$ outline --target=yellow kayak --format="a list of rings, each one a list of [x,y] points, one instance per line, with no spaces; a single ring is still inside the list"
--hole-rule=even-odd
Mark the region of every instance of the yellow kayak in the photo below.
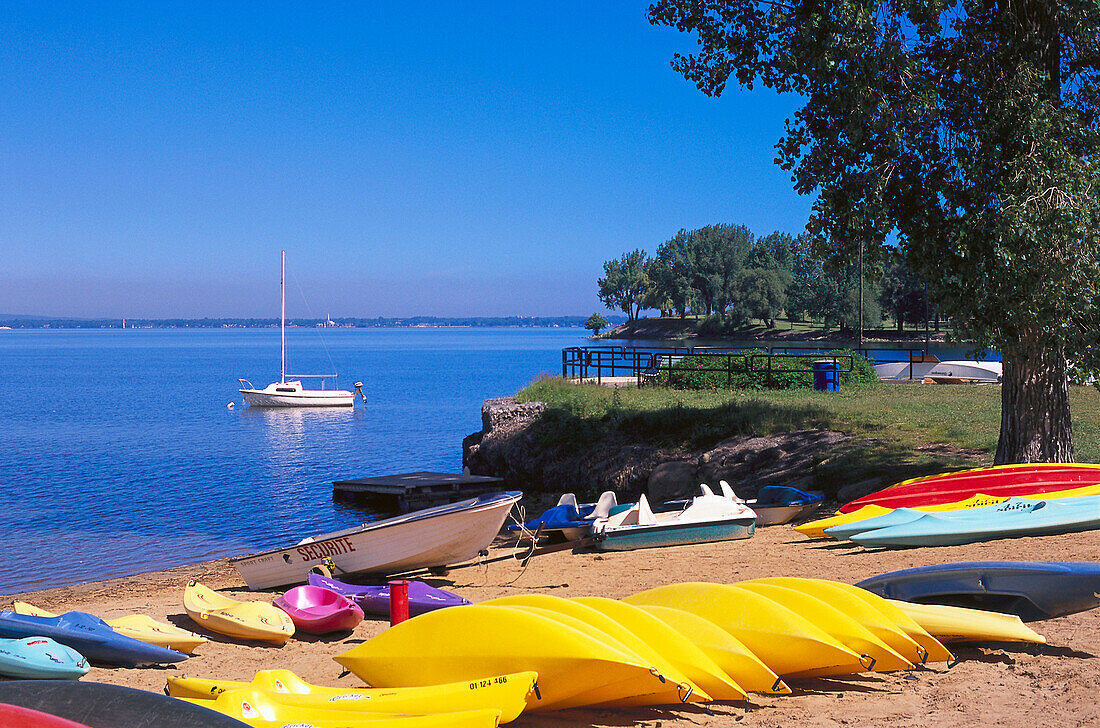
[[[257,673],[251,682],[174,677],[167,678],[166,692],[169,696],[210,702],[222,693],[232,690],[253,689],[279,696],[280,703],[301,708],[315,707],[353,711],[365,711],[381,713],[418,713],[429,714],[487,709],[500,711],[500,723],[507,723],[517,718],[526,707],[528,700],[534,701],[537,672],[523,672],[493,676],[473,683],[469,681],[414,688],[367,688],[355,689],[317,686],[306,682],[290,670],[265,670]]]
[[[922,663],[935,662],[951,662],[956,658],[942,643],[924,629],[907,614],[890,601],[864,589],[840,582],[829,582],[829,584],[840,589],[872,606],[900,629],[912,640],[917,643],[920,649],[917,654],[917,661]]]
[[[633,632],[601,612],[581,603],[555,596],[536,594],[527,594],[494,599],[481,603],[488,606],[505,606],[546,610],[551,618],[566,617],[565,623],[582,630],[591,629],[590,635],[602,641],[613,640],[612,644],[628,654],[636,655],[642,660],[653,667],[668,680],[667,688],[651,695],[639,696],[629,701],[615,701],[620,705],[661,705],[681,702],[681,696],[687,695],[692,702],[707,702],[712,697],[657,650]]]
[[[792,691],[777,675],[746,646],[732,635],[709,620],[692,613],[675,608],[638,603],[637,607],[656,617],[686,637],[734,679],[738,685],[749,691],[770,694],[788,694]]]
[[[825,533],[825,529],[835,526],[856,522],[891,513],[894,509],[875,505],[868,505],[848,513],[838,513],[830,517],[809,522],[794,527],[795,530],[811,538],[828,538],[829,534]],[[1008,500],[1008,496],[999,496],[983,494],[977,494],[969,498],[944,504],[916,507],[911,510],[934,513],[961,510],[998,504]],[[1039,500],[1078,497],[1100,494],[1100,483],[1075,488],[1038,494],[1020,495],[1020,498]]]
[[[846,586],[829,580],[788,577],[772,577],[755,580],[749,583],[778,585],[807,593],[831,605],[854,619],[906,659],[915,664],[928,660],[923,647],[908,635],[897,623],[890,619],[882,612],[848,591]]]
[[[774,584],[744,582],[731,585],[735,588],[748,590],[770,599],[805,617],[824,630],[842,644],[864,657],[869,671],[882,672],[913,669],[913,663],[895,651],[859,622],[824,600],[799,590]]]
[[[141,614],[135,614],[104,621],[121,634],[154,645],[191,654],[195,649],[208,641],[205,637],[169,624],[158,621],[149,616]],[[16,613],[34,616],[54,617],[58,615],[25,602],[16,601],[13,608]]]
[[[625,598],[627,603],[666,606],[689,611],[712,621],[742,642],[778,675],[800,677],[827,674],[831,675],[861,672],[867,669],[859,654],[849,649],[811,622],[787,608],[767,598],[745,590],[717,584],[690,582],[659,587]]]
[[[294,624],[287,614],[271,604],[257,601],[239,602],[219,594],[193,580],[186,588],[183,601],[185,610],[194,622],[214,632],[242,640],[253,640],[270,642],[279,645],[285,644],[294,633]]]
[[[568,618],[556,619],[530,609],[476,604],[456,609],[438,609],[401,623],[333,659],[374,687],[413,687],[468,680],[473,682],[504,673],[532,670],[538,673],[540,700],[528,706],[528,710],[543,710],[609,703],[666,690],[656,670],[636,655],[628,654],[591,634],[591,627],[584,631],[565,624]]]
[[[633,633],[667,659],[693,682],[702,687],[714,700],[733,701],[745,699],[748,695],[734,679],[703,651],[681,633],[651,614],[638,607],[616,600],[600,597],[580,597],[572,600],[602,613]]]
[[[1045,638],[1028,627],[1017,616],[952,606],[919,604],[894,600],[888,600],[910,616],[927,631],[941,641],[979,641],[1045,643]]]
[[[494,710],[480,710],[423,715],[396,715],[388,713],[371,713],[359,711],[327,710],[314,707],[302,708],[283,703],[278,695],[254,689],[241,689],[224,692],[214,700],[184,700],[224,714],[256,728],[356,728],[363,725],[372,728],[483,728],[496,728],[501,712]]]

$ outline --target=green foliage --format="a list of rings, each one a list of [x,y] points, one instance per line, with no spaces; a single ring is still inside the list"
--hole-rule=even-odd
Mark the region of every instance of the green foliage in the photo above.
[[[658,384],[676,389],[761,391],[766,390],[807,389],[813,388],[813,366],[815,361],[833,358],[822,354],[779,356],[769,357],[766,350],[756,349],[736,353],[687,356],[677,361],[668,372],[662,372],[657,379]],[[851,371],[841,373],[839,379],[841,387],[853,384],[877,385],[879,381],[869,362],[863,357],[849,350],[837,352],[839,369],[847,368],[849,355],[851,359]]]
[[[646,272],[648,257],[644,250],[636,250],[625,254],[618,260],[605,261],[604,266],[605,275],[598,280],[598,298],[610,308],[621,310],[628,315],[628,320],[632,321],[637,318],[651,284]]]
[[[879,299],[884,309],[894,318],[898,331],[902,330],[904,323],[924,321],[931,311],[926,298],[924,283],[915,277],[906,262],[902,253],[895,249],[887,257],[882,278]]]
[[[753,318],[762,320],[767,327],[774,327],[774,319],[782,313],[787,297],[787,290],[792,275],[785,270],[772,268],[749,268],[740,271],[734,283],[733,303],[729,312],[731,320],[746,323]],[[774,260],[768,262],[778,262]]]
[[[592,331],[594,336],[598,336],[601,330],[605,328],[609,325],[607,320],[599,313],[595,312],[589,316],[585,323],[585,328]]]

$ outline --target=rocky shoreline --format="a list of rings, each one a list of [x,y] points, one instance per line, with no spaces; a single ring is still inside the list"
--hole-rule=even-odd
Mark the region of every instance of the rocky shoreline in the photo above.
[[[513,396],[486,400],[482,408],[482,430],[466,437],[463,442],[463,464],[473,474],[503,477],[509,487],[533,495],[555,496],[567,491],[590,497],[609,489],[625,500],[635,499],[643,491],[654,502],[695,495],[699,483],[717,484],[719,480],[728,480],[742,498],[753,498],[762,486],[779,484],[824,491],[830,499],[847,501],[890,485],[900,479],[888,473],[839,486],[823,476],[836,456],[872,449],[876,441],[833,430],[802,430],[755,437],[731,436],[706,449],[694,451],[662,448],[617,435],[593,442],[580,453],[539,438],[538,421],[547,408],[543,402],[517,402]],[[978,463],[980,454],[957,450],[957,454]]]

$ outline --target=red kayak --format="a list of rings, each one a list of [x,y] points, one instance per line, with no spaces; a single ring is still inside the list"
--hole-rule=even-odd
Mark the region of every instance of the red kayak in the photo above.
[[[1009,497],[1051,492],[1100,483],[1100,465],[1086,464],[1033,463],[1027,464],[994,466],[911,479],[849,502],[838,509],[844,514],[868,505],[876,505],[887,508],[932,506],[966,499],[978,494]]]
[[[89,728],[84,724],[75,722],[54,715],[23,707],[7,704],[0,704],[0,728]]]

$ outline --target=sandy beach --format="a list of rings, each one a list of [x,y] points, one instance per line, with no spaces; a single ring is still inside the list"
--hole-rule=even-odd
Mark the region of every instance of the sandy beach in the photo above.
[[[999,725],[1020,727],[1100,725],[1100,609],[1030,625],[1047,637],[1048,645],[980,645],[954,648],[961,661],[950,669],[941,664],[904,673],[879,674],[792,683],[794,694],[787,696],[752,695],[748,702],[711,705],[710,709],[576,710],[522,717],[514,725],[553,728],[578,725],[611,726],[859,726]],[[454,590],[474,602],[515,593],[543,593],[566,597],[592,595],[622,597],[653,586],[686,581],[732,582],[749,578],[777,575],[829,578],[850,583],[889,570],[950,561],[977,560],[1093,561],[1100,552],[1100,532],[1007,540],[965,546],[894,551],[867,551],[845,543],[808,541],[785,525],[759,529],[755,537],[744,541],[609,554],[552,553],[533,558],[525,569],[512,558],[455,569],[446,576],[427,580],[434,585]],[[215,636],[196,655],[175,667],[136,669],[93,668],[85,679],[161,691],[168,676],[181,675],[248,680],[260,668],[290,668],[312,683],[359,687],[355,676],[339,677],[341,669],[331,658],[386,629],[386,622],[367,620],[351,636],[295,639],[282,648],[245,645]],[[109,618],[139,612],[199,631],[181,608],[185,583],[194,578],[234,598],[271,600],[277,592],[248,592],[231,564],[223,560],[106,581],[4,596],[2,606],[18,598],[56,612],[75,608]],[[490,560],[510,554],[513,549],[502,545],[492,550]],[[466,639],[491,639],[491,635],[468,635]]]

